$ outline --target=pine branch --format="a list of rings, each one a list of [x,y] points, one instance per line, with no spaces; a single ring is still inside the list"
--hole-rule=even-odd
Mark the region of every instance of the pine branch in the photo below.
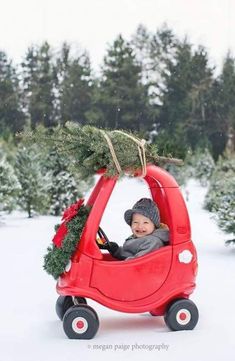
[[[159,164],[174,164],[178,166],[182,166],[184,163],[182,159],[167,157],[162,156],[158,156],[158,160]]]

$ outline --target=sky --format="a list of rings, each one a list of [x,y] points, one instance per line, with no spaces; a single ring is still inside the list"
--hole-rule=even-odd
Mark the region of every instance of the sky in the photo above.
[[[235,54],[235,28],[233,24],[233,14],[235,14],[235,0],[39,0],[0,0],[0,50],[4,50],[11,59],[16,63],[20,62],[29,46],[33,44],[39,44],[47,40],[56,52],[64,41],[70,42],[74,49],[83,49],[88,51],[94,69],[98,69],[108,48],[120,33],[128,40],[136,30],[139,24],[145,25],[149,31],[154,32],[165,23],[173,30],[178,37],[183,38],[186,34],[193,45],[203,44],[208,51],[211,63],[219,68],[229,48]]]

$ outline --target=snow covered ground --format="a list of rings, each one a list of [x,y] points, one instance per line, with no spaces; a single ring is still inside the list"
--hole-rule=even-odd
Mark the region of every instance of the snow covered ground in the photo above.
[[[64,333],[61,322],[57,318],[54,308],[57,297],[55,290],[55,281],[42,270],[43,257],[54,233],[54,226],[60,219],[53,217],[37,217],[33,219],[27,219],[25,214],[17,213],[2,217],[0,229],[1,262],[0,333],[0,361],[41,361],[46,360],[66,361],[102,359],[127,359],[132,358],[136,360],[193,360],[197,361],[212,360],[235,360],[235,314],[234,310],[235,300],[235,250],[224,247],[224,240],[229,237],[221,232],[211,218],[211,215],[201,208],[205,192],[195,181],[190,181],[187,187],[189,191],[188,207],[192,225],[193,239],[198,251],[199,264],[198,285],[191,298],[197,304],[200,314],[199,323],[193,331],[173,332],[168,330],[161,317],[152,317],[148,314],[125,314],[110,310],[92,301],[88,301],[96,310],[100,319],[100,328],[95,338],[91,340],[68,340]],[[132,180],[123,180],[115,190],[102,222],[103,228],[112,240],[122,242],[129,233],[129,228],[123,222],[123,212],[142,196],[148,195],[142,183]]]

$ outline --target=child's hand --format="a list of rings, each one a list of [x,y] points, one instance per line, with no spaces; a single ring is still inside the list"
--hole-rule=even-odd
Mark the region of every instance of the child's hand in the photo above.
[[[113,242],[109,242],[108,246],[107,248],[112,255],[117,251],[119,247],[117,243]]]
[[[117,243],[113,242],[105,242],[105,240],[101,238],[97,238],[96,241],[99,247],[99,249],[102,249],[107,250],[112,254],[116,252],[119,247]]]

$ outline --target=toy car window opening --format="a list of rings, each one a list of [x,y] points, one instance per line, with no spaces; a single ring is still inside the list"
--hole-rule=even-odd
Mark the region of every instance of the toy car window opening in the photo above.
[[[190,225],[188,215],[185,204],[177,183],[170,175],[160,168],[153,166],[149,166],[147,174],[144,179],[148,186],[153,200],[158,204],[161,222],[168,225],[170,233],[169,244],[185,242],[190,238]],[[103,175],[102,174],[96,186],[90,196],[87,202],[92,208],[82,235],[79,247],[81,251],[93,257],[102,258],[102,255],[95,242],[96,237],[103,213],[117,181],[117,177],[108,178]],[[84,241],[89,238],[90,242]]]

